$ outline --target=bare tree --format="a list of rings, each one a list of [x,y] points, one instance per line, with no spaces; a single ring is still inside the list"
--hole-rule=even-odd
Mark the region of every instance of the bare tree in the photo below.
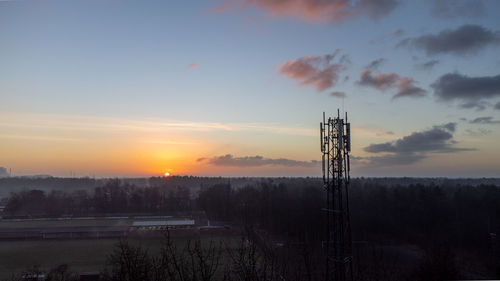
[[[240,246],[235,249],[227,249],[231,262],[231,277],[235,280],[245,281],[280,280],[276,278],[276,268],[275,259],[270,256],[266,256],[258,250],[257,245],[243,237]]]
[[[127,240],[120,240],[117,244],[114,250],[108,257],[106,265],[110,267],[111,273],[105,270],[102,275],[104,280],[115,281],[115,280],[126,281],[150,281],[150,270],[152,266],[152,261],[148,254],[148,252],[139,246],[130,245]]]
[[[184,247],[178,248],[171,238],[169,233],[167,232],[160,256],[157,260],[158,268],[162,276],[167,276],[168,280],[181,281],[206,281],[215,280],[217,273],[218,273],[222,254],[222,244],[211,241],[204,247],[199,239],[194,241],[188,240]]]

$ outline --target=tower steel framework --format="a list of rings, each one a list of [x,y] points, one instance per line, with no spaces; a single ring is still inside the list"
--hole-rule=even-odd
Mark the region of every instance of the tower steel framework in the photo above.
[[[349,173],[350,169],[349,153],[351,149],[350,125],[347,121],[347,112],[345,115],[345,119],[341,119],[339,110],[337,117],[325,119],[325,113],[323,113],[323,121],[320,125],[323,179],[324,187],[326,191],[326,207],[324,210],[326,213],[326,239],[324,246],[326,253],[326,273],[325,280],[328,281],[332,280],[336,281],[353,280],[352,259],[352,243],[350,222],[348,192],[350,179]]]

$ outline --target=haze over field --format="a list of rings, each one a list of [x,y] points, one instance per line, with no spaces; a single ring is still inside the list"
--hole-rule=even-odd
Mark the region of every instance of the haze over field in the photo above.
[[[259,0],[167,1],[93,0],[55,1],[0,1],[0,167],[0,176],[7,175],[10,167],[14,175],[50,174],[57,176],[157,176],[167,172],[173,175],[228,176],[320,176],[319,125],[323,110],[332,116],[338,109],[348,112],[352,128],[352,176],[407,176],[498,177],[500,169],[500,58],[500,40],[499,1],[447,0],[408,1],[387,0],[335,1],[295,0],[283,1]]]

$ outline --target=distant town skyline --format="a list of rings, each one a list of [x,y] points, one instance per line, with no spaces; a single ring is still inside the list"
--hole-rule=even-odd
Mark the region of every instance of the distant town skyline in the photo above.
[[[32,175],[118,177],[177,175],[215,176],[321,176],[319,126],[324,111],[329,116],[347,112],[352,126],[352,176],[471,177],[500,177],[500,23],[498,16],[500,1],[490,0],[358,0],[286,0],[282,1],[260,0],[161,1],[102,0],[9,0],[0,3],[0,167],[11,168],[14,175]]]

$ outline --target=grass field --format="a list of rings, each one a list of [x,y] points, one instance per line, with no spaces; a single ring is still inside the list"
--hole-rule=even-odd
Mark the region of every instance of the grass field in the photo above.
[[[84,271],[100,271],[105,263],[107,255],[112,252],[113,248],[119,240],[116,239],[91,239],[87,240],[66,240],[62,241],[52,240],[28,241],[0,241],[0,279],[4,280],[13,274],[22,272],[25,269],[36,265],[45,270],[55,267],[61,264],[70,264],[71,270],[79,272]],[[150,252],[154,252],[158,251],[161,245],[162,238],[149,238],[147,239],[129,239],[130,242],[148,248]]]
[[[77,272],[90,271],[100,271],[103,267],[106,261],[107,256],[111,253],[119,239],[89,239],[87,240],[53,240],[21,241],[0,241],[0,280],[8,280],[14,274],[19,275],[24,270],[30,267],[38,266],[43,270],[48,270],[62,264],[68,264],[71,271]],[[154,254],[159,253],[163,238],[156,237],[152,238],[129,238],[128,241],[135,245],[140,245],[148,250],[149,253]],[[236,245],[240,240],[236,237],[228,238],[224,238],[225,245]],[[173,238],[176,243],[180,246],[185,245],[187,238]],[[202,242],[206,243],[210,240],[220,241],[221,238],[212,237],[202,238]]]
[[[18,275],[30,267],[37,266],[44,272],[63,264],[68,264],[71,271],[77,272],[90,271],[101,271],[105,264],[107,257],[112,251],[118,241],[118,238],[103,239],[45,240],[0,240],[0,280],[9,280],[13,274]],[[21,228],[48,228],[90,226],[131,226],[134,221],[168,220],[174,218],[123,218],[115,219],[97,218],[92,219],[52,220],[26,220],[20,221],[0,220],[0,229]],[[135,245],[140,245],[152,254],[158,254],[164,238],[159,236],[153,237],[141,237],[128,238],[129,242]],[[184,244],[188,239],[177,234],[173,239],[180,247]],[[211,240],[221,240],[214,237],[204,237],[201,242],[207,242]],[[225,237],[225,241],[236,241],[235,237],[231,238]]]

